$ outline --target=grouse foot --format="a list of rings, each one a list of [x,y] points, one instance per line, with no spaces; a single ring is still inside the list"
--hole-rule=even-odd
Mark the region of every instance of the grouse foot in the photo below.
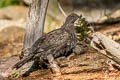
[[[60,68],[57,63],[54,59],[53,55],[51,54],[50,53],[47,57],[48,61],[50,65],[51,70],[54,74],[55,73],[56,76],[62,75],[61,74]]]

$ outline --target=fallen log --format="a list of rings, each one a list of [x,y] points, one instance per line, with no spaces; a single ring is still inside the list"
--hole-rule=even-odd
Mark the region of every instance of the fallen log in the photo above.
[[[97,50],[104,55],[111,59],[111,60],[115,62],[114,64],[117,66],[120,66],[120,44],[119,44],[106,36],[104,34],[97,32],[95,33],[94,33],[92,37],[93,37],[90,45],[95,49]]]

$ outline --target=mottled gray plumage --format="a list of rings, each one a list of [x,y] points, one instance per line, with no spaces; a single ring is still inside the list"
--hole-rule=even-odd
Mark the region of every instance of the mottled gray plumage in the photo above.
[[[69,15],[66,19],[65,23],[63,24],[61,28],[54,30],[44,35],[37,40],[29,50],[29,55],[20,60],[20,61],[13,66],[13,68],[17,68],[16,69],[21,67],[23,65],[29,61],[33,60],[38,59],[41,61],[47,60],[47,56],[50,54],[52,54],[54,58],[57,58],[61,56],[66,56],[70,50],[71,51],[75,46],[77,41],[77,39],[75,34],[74,23],[79,17],[79,16],[73,13],[74,14]]]

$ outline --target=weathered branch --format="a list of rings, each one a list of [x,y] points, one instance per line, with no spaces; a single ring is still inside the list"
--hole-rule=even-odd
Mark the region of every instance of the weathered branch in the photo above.
[[[92,22],[87,24],[89,25],[93,25],[97,26],[102,25],[111,25],[115,24],[120,23],[120,17],[116,18],[109,18],[100,22]]]
[[[120,65],[120,44],[119,44],[105,36],[105,35],[102,34],[97,32],[97,33],[94,34],[93,37],[91,44],[91,46],[100,52],[104,55],[106,56],[115,62]]]

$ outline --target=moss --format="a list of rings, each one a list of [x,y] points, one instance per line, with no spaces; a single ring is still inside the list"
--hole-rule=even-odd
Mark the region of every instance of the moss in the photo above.
[[[12,5],[19,5],[20,3],[20,1],[18,0],[0,0],[0,8],[6,7]]]

